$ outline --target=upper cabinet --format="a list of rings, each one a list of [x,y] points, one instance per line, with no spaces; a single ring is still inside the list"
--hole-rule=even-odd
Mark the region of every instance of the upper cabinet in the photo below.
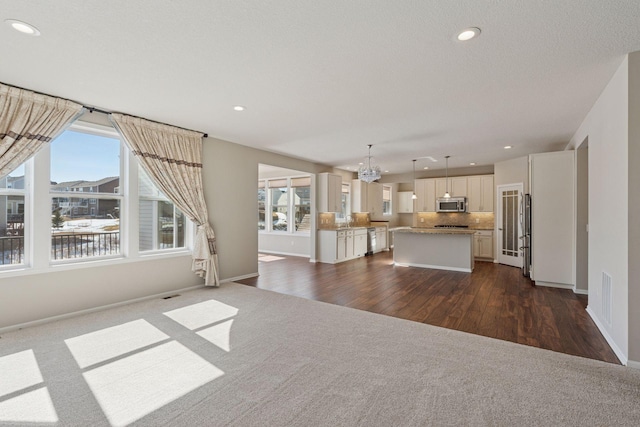
[[[467,212],[494,212],[494,179],[493,175],[485,175],[483,176],[472,176],[468,177],[468,203]]]
[[[383,220],[383,189],[382,184],[374,182],[368,184],[359,180],[353,180],[351,188],[351,212],[368,212],[371,220]]]
[[[436,212],[436,179],[418,179],[420,180],[415,180],[414,185],[416,195],[415,208],[416,212]]]
[[[342,177],[339,175],[327,173],[320,173],[318,176],[318,212],[340,212],[342,204],[341,201],[342,181]]]
[[[467,176],[462,177],[456,177],[448,178],[448,190],[451,197],[468,197],[467,182]],[[444,195],[447,190],[447,178],[435,178],[436,184],[436,198],[440,198],[444,196]]]
[[[409,191],[398,192],[398,213],[413,213],[414,211],[413,204],[414,206],[413,192]]]

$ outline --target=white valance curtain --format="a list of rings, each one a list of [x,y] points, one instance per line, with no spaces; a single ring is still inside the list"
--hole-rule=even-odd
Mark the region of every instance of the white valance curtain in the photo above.
[[[83,106],[67,100],[56,98],[9,86],[0,83],[0,178],[6,175],[38,152],[43,145],[54,139],[82,113]]]
[[[208,222],[208,214],[203,192],[202,175],[202,134],[134,117],[113,113],[110,118],[124,137],[125,141],[144,169],[164,194],[192,221],[197,225],[196,239],[194,243],[192,271],[205,278],[205,286],[219,286],[218,265],[214,231]]]

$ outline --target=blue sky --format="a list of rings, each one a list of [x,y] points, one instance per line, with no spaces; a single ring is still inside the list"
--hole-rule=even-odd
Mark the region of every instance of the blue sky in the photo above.
[[[51,181],[60,182],[82,180],[93,181],[112,176],[118,176],[120,172],[120,141],[116,139],[71,131],[67,131],[51,142]]]

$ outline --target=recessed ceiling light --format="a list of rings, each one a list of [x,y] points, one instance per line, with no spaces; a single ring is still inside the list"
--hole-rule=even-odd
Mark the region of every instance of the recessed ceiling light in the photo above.
[[[22,33],[35,36],[39,36],[41,33],[37,28],[32,25],[25,22],[13,19],[6,19],[5,22],[10,25],[16,30]]]
[[[472,166],[475,166],[477,164],[474,162],[470,162],[471,167]]]
[[[245,107],[240,105],[237,105],[232,108],[236,111],[244,111],[245,109]]]
[[[504,146],[504,149],[510,149],[513,147],[509,145],[508,146]]]
[[[460,41],[467,41],[472,39],[478,36],[481,32],[479,28],[475,27],[471,27],[466,29],[462,31],[457,35],[457,39]]]
[[[359,165],[364,165],[364,163],[362,162],[360,162]]]
[[[389,173],[389,170],[386,170],[383,172],[388,173]]]
[[[426,165],[423,169],[427,170],[428,169],[430,168],[427,166]]]

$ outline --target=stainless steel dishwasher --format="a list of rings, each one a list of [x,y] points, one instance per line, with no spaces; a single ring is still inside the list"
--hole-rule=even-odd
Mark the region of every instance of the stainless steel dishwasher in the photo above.
[[[367,230],[367,251],[365,255],[372,255],[376,249],[376,228],[374,227],[368,227]]]

